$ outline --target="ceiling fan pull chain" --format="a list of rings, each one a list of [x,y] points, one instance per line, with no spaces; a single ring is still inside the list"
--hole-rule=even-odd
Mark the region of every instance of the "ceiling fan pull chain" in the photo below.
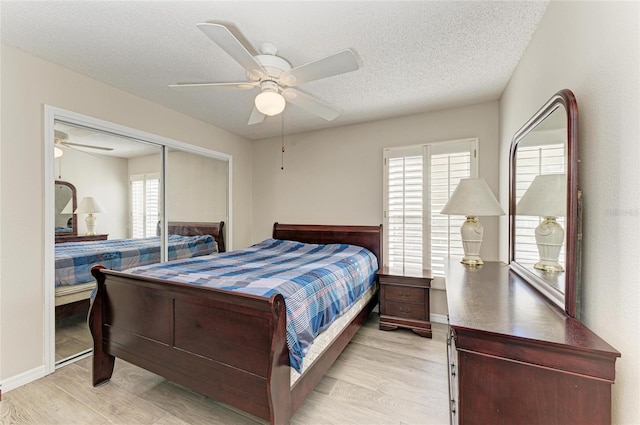
[[[284,141],[284,111],[281,115],[281,170],[284,170],[284,154],[285,150]]]

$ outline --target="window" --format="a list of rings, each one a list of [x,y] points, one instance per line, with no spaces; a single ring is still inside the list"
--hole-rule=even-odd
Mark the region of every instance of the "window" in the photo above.
[[[153,174],[151,175],[137,175],[131,176],[130,182],[131,188],[131,238],[140,238],[156,236],[159,217],[160,203],[160,184],[159,175]]]
[[[385,257],[384,264],[390,267],[425,268],[433,270],[435,275],[444,276],[444,261],[448,256],[457,255],[464,256],[459,230],[464,218],[439,214],[461,178],[476,177],[476,154],[477,139],[434,143],[416,146],[384,149],[384,158],[385,243],[384,250]]]

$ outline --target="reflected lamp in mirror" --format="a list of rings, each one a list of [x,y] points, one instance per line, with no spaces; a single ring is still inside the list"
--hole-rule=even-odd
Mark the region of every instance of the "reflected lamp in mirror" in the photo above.
[[[547,272],[564,272],[563,268],[558,261],[559,256],[564,240],[564,230],[557,222],[555,218],[566,215],[566,190],[567,176],[563,174],[547,174],[536,176],[516,206],[516,214],[521,215],[542,217],[543,221],[535,228],[535,237],[540,259],[533,267]]]
[[[483,235],[483,227],[476,218],[479,216],[495,216],[504,215],[505,213],[483,178],[470,178],[461,180],[441,212],[442,214],[451,215],[462,215],[467,217],[461,228],[461,235],[464,252],[464,256],[460,263],[471,266],[478,266],[484,264],[479,254]]]
[[[74,199],[73,198],[69,200],[69,201],[65,206],[60,213],[62,215],[68,215],[70,216],[67,221],[66,224],[66,228],[56,228],[56,231],[69,232],[73,230],[73,203]]]
[[[73,204],[73,199],[70,199],[62,210],[61,210],[60,214],[73,214],[73,207],[72,202]]]
[[[96,221],[96,217],[93,215],[97,213],[102,213],[106,212],[106,211],[99,202],[92,197],[84,197],[81,201],[78,207],[75,211],[76,214],[88,214],[85,220],[86,225],[87,229],[87,235],[95,235]]]

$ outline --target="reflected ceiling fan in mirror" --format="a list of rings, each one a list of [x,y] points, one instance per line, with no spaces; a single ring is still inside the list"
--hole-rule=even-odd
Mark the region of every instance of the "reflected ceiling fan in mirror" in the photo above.
[[[64,154],[60,148],[62,146],[73,148],[82,148],[93,149],[103,151],[112,151],[113,148],[91,145],[69,142],[69,135],[61,130],[54,130],[55,137],[55,141],[54,154],[56,158],[61,156]],[[85,153],[90,153],[83,150],[81,151]]]
[[[231,32],[225,25],[211,23],[201,23],[196,26],[246,70],[247,81],[233,82],[183,83],[168,85],[172,88],[184,90],[201,89],[250,89],[259,88],[260,92],[255,99],[255,105],[248,121],[249,125],[261,123],[266,115],[273,116],[281,113],[289,102],[328,121],[335,119],[342,112],[337,108],[293,87],[304,83],[358,70],[360,65],[353,50],[346,49],[300,66],[294,67],[285,59],[277,55],[277,47],[270,43],[263,43],[260,48],[260,54],[253,56],[249,51]]]

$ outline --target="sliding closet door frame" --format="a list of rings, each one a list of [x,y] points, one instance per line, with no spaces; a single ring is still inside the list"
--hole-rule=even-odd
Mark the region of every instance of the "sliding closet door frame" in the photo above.
[[[43,124],[44,156],[43,160],[44,170],[44,271],[43,285],[44,303],[43,325],[44,361],[45,375],[55,372],[55,302],[54,271],[55,267],[54,252],[54,197],[55,165],[53,152],[55,145],[54,127],[56,121],[61,121],[71,124],[149,143],[155,144],[162,148],[161,184],[162,202],[161,212],[163,229],[163,246],[162,261],[166,258],[167,225],[166,185],[165,181],[166,159],[168,148],[173,148],[227,162],[227,216],[225,225],[226,233],[225,242],[228,250],[232,250],[232,204],[232,187],[233,157],[231,155],[204,148],[88,116],[45,104]]]

